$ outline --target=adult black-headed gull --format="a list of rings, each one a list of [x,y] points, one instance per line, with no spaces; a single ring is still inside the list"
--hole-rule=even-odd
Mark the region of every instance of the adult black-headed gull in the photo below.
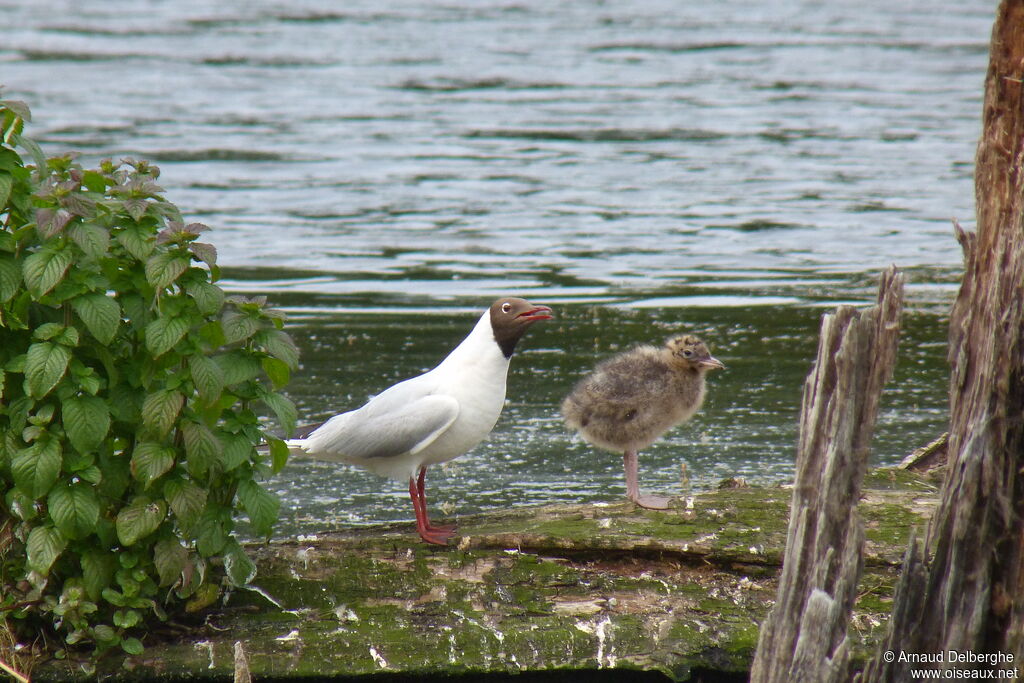
[[[503,408],[509,362],[517,343],[532,324],[552,317],[550,307],[532,304],[520,298],[502,298],[492,304],[484,313],[468,336],[436,367],[425,373],[394,385],[372,398],[362,407],[333,417],[321,424],[306,427],[287,443],[292,452],[322,460],[350,463],[400,481],[408,480],[418,533],[425,542],[443,545],[454,535],[454,527],[433,526],[429,519],[425,494],[425,475],[428,466],[449,461],[469,451],[490,433]]]
[[[562,412],[568,427],[579,432],[586,441],[600,448],[623,453],[628,498],[644,508],[663,509],[669,506],[670,499],[659,496],[641,495],[639,490],[637,452],[650,445],[671,428],[690,419],[702,405],[705,394],[705,376],[711,370],[724,368],[723,364],[712,356],[704,343],[692,335],[670,337],[662,348],[643,344],[599,363],[592,373],[581,379],[562,403]]]

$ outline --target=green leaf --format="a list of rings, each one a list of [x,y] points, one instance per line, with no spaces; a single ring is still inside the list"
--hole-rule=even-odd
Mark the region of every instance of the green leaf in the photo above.
[[[121,642],[121,647],[124,652],[129,655],[141,655],[144,651],[144,647],[141,641],[136,637],[122,637]]]
[[[230,344],[246,340],[256,333],[260,329],[259,320],[239,311],[231,310],[227,310],[223,316],[221,322],[225,338],[225,343]]]
[[[10,172],[4,170],[0,170],[0,209],[6,206],[12,190],[14,182],[13,177]]]
[[[95,396],[102,387],[102,379],[94,372],[88,372],[75,374],[75,379],[80,390],[84,393]]]
[[[163,501],[155,501],[143,496],[137,496],[126,506],[119,511],[115,522],[118,538],[122,545],[129,546],[151,534],[159,527],[166,515],[167,507]]]
[[[135,221],[140,221],[145,214],[149,204],[145,199],[139,198],[130,198],[123,201],[124,208]],[[145,257],[139,257],[140,259]]]
[[[239,483],[237,493],[239,500],[243,505],[255,532],[263,537],[270,534],[277,519],[280,506],[280,502],[276,496],[264,489],[252,480],[245,480]]]
[[[292,370],[298,369],[299,352],[294,342],[288,334],[279,330],[268,330],[260,333],[256,340],[270,355],[286,364]]]
[[[146,396],[142,408],[142,414],[143,426],[157,436],[162,438],[168,433],[176,420],[184,402],[184,396],[179,392],[172,390],[161,390]]]
[[[72,326],[62,326],[60,333],[54,337],[54,341],[66,347],[75,347],[79,344],[80,338],[78,330]]]
[[[116,235],[116,240],[135,258],[141,261],[145,260],[153,250],[155,245],[155,237],[147,230],[140,226],[134,225],[126,228]]]
[[[64,231],[88,258],[99,259],[107,254],[110,242],[110,236],[108,231],[100,226],[92,223],[74,222]]]
[[[160,477],[174,466],[176,452],[174,448],[153,442],[144,441],[137,444],[133,451],[130,468],[133,477],[137,480],[142,482],[145,489],[148,489],[152,482]]]
[[[220,367],[223,372],[226,386],[230,386],[253,379],[258,376],[261,370],[261,365],[252,355],[240,350],[237,350],[218,355],[212,358]]]
[[[25,121],[31,121],[31,112],[29,106],[24,101],[16,100],[4,100],[0,102],[0,111],[7,110]]]
[[[219,320],[211,320],[202,325],[198,331],[198,339],[206,348],[215,349],[222,347],[225,343],[222,328]]]
[[[288,446],[283,440],[267,436],[266,440],[269,446],[272,462],[272,470],[274,474],[281,472],[287,463],[290,453]]]
[[[8,434],[20,432],[24,428],[27,423],[35,403],[32,399],[26,396],[21,397],[10,401],[5,407],[5,413],[9,420],[9,430]],[[24,354],[11,360],[5,368],[9,372],[20,372],[12,366],[18,365],[18,360],[24,358]]]
[[[131,628],[141,623],[142,618],[139,612],[135,609],[128,609],[126,610],[119,610],[114,613],[113,621],[115,626],[122,628]],[[138,647],[142,647],[140,641]]]
[[[108,388],[109,402],[112,415],[116,421],[131,423],[138,423],[141,419],[141,406],[144,396],[140,391],[123,383],[112,384],[115,380],[111,379],[112,386]],[[112,374],[117,371],[113,366],[113,358],[104,362],[108,369],[108,374]]]
[[[118,643],[120,638],[115,630],[110,626],[106,624],[99,624],[93,630],[93,637],[99,643],[105,645],[114,645]],[[117,591],[104,591],[103,598],[110,600],[107,595],[111,593],[117,594]],[[111,603],[116,605],[119,602],[123,602],[123,599],[118,599],[118,601]]]
[[[78,472],[77,471],[77,476],[84,481],[96,485],[100,484],[102,480],[102,473],[98,466],[92,465]]]
[[[58,323],[44,323],[33,330],[32,339],[38,341],[47,341],[52,339],[64,331],[65,327]]]
[[[85,550],[81,557],[81,566],[83,573],[83,584],[89,599],[95,602],[101,598],[103,589],[108,588],[113,580],[116,559],[109,550],[101,549],[97,550]]]
[[[218,400],[224,388],[225,382],[224,373],[220,366],[212,359],[201,355],[194,355],[189,358],[189,369],[196,390],[205,403],[212,404]]]
[[[39,499],[48,494],[58,477],[62,462],[62,450],[60,442],[55,439],[48,439],[44,441],[38,441],[28,448],[24,449],[13,458],[11,464],[11,469],[15,485],[26,495],[34,499]]]
[[[63,459],[62,470],[68,474],[73,474],[77,476],[82,471],[94,465],[96,461],[95,454],[91,453],[84,454],[73,452],[66,452]]]
[[[229,472],[244,463],[248,462],[251,458],[255,450],[253,444],[244,436],[240,434],[228,434],[220,437],[221,444],[220,459],[219,461],[223,472]]]
[[[224,551],[224,564],[227,577],[232,584],[239,587],[249,585],[256,575],[256,566],[236,539],[232,537],[228,539]]]
[[[123,317],[131,323],[140,326],[145,325],[155,317],[154,311],[150,306],[150,302],[144,297],[139,294],[137,290],[132,287],[125,287],[118,295],[118,301],[122,309]]]
[[[65,249],[57,250],[45,249],[28,255],[24,260],[22,274],[25,283],[34,298],[38,299],[53,289],[64,277],[73,260],[71,252]]]
[[[32,519],[39,515],[35,507],[34,499],[17,488],[10,488],[5,495],[4,499],[10,512],[14,514],[18,519],[25,521]]]
[[[220,597],[220,587],[214,583],[208,582],[196,587],[191,599],[185,604],[185,609],[186,613],[194,613],[202,611],[214,603]]]
[[[102,344],[106,345],[112,343],[121,322],[121,308],[116,300],[100,293],[80,295],[70,301],[72,308],[92,335]]]
[[[66,433],[73,446],[81,453],[90,453],[102,443],[108,433],[111,421],[109,410],[105,401],[94,396],[71,397],[62,404],[63,425]]]
[[[52,403],[51,402],[37,404],[35,413],[29,418],[29,422],[34,425],[41,426],[47,425],[51,422],[56,410],[56,406]]]
[[[224,520],[218,509],[214,507],[207,507],[202,513],[198,522],[196,537],[196,547],[202,557],[210,557],[221,553],[229,536],[224,527]]]
[[[188,556],[188,552],[175,536],[159,540],[154,546],[153,555],[154,562],[159,578],[159,583],[161,587],[170,585],[176,582],[184,569]]]
[[[14,237],[13,233],[5,231],[0,231],[0,251],[10,252],[13,253],[18,251],[18,245],[17,238]],[[2,159],[3,148],[0,148],[0,159]]]
[[[275,389],[280,389],[289,383],[290,375],[290,371],[286,363],[273,357],[264,357],[261,361],[261,365],[268,378],[270,379]]]
[[[82,482],[53,487],[47,499],[47,505],[51,517],[63,536],[68,539],[79,539],[87,536],[94,531],[100,514],[99,501],[92,486]]]
[[[297,411],[293,402],[283,395],[263,390],[260,393],[260,398],[275,414],[280,424],[286,435],[290,435],[295,429],[297,418]]]
[[[200,313],[204,315],[211,315],[220,311],[223,306],[225,295],[221,288],[211,283],[203,281],[190,283],[185,286],[185,291],[195,302]]]
[[[146,262],[145,271],[147,279],[156,290],[162,290],[170,286],[188,268],[189,259],[169,250],[155,252]]]
[[[47,395],[63,377],[71,358],[71,353],[66,347],[50,342],[40,342],[30,345],[26,355],[25,372],[29,395],[38,400]]]
[[[0,147],[0,170],[11,173],[23,167],[21,156],[13,150],[5,147]],[[0,101],[0,118],[5,118],[4,111],[5,102]],[[4,134],[4,129],[0,126],[0,135]]]
[[[121,499],[127,489],[131,484],[131,477],[129,469],[129,463],[122,455],[112,455],[101,453],[98,464],[101,474],[101,480],[98,486],[99,493],[106,498]]]
[[[163,489],[165,498],[179,523],[184,529],[191,530],[198,521],[206,506],[207,494],[205,490],[194,483],[185,479],[177,478],[167,479]]]
[[[105,176],[100,172],[89,170],[83,172],[83,177],[82,184],[90,191],[96,193],[105,193],[107,186],[107,182]]]
[[[191,421],[185,421],[181,426],[187,457],[187,469],[192,476],[200,479],[204,477],[215,460],[220,448],[220,442],[205,425]]]
[[[103,599],[112,605],[119,607],[123,607],[126,605],[127,599],[125,595],[111,587],[106,587],[101,593]]]
[[[0,255],[0,303],[3,303],[11,299],[19,290],[22,281],[21,270],[14,256]]]
[[[10,136],[10,143],[14,146],[20,146],[29,152],[38,169],[46,169],[46,158],[38,144],[30,138],[24,137],[19,133]],[[6,103],[10,106],[10,100]]]
[[[145,329],[146,348],[155,356],[159,356],[172,349],[185,335],[189,329],[189,323],[186,319],[178,317],[158,317],[149,323]]]
[[[57,529],[44,526],[37,526],[29,533],[26,545],[27,553],[27,564],[29,568],[45,576],[64,549],[66,542]]]

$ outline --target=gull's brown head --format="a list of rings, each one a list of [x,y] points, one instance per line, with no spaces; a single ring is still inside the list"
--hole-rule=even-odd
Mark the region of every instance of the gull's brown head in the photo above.
[[[489,309],[491,325],[495,340],[506,358],[510,358],[518,342],[533,323],[552,318],[552,309],[546,306],[533,304],[521,298],[507,297],[495,301]]]

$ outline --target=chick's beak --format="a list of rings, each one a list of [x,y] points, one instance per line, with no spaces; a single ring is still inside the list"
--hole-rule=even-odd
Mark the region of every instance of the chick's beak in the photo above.
[[[720,361],[712,356],[709,356],[697,362],[699,366],[709,369],[725,369],[725,365]]]
[[[531,322],[543,320],[549,320],[553,318],[552,309],[546,306],[540,305],[534,305],[532,308],[519,314],[517,318],[526,320]]]

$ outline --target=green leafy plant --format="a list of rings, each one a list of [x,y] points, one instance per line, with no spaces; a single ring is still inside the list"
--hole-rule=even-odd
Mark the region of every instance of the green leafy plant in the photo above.
[[[287,433],[295,426],[293,404],[279,392],[297,365],[297,349],[283,329],[283,315],[266,307],[265,299],[228,298],[219,286],[215,247],[198,239],[207,227],[184,221],[178,208],[162,197],[157,167],[143,161],[105,162],[86,170],[70,155],[47,159],[23,131],[30,112],[20,101],[0,101],[0,491],[3,497],[0,509],[0,613],[27,634],[47,633],[62,640],[58,652],[80,643],[96,654],[118,647],[129,654],[141,653],[147,625],[177,609],[195,611],[212,603],[226,586],[245,586],[256,570],[234,533],[236,515],[245,513],[256,535],[270,535],[280,503],[260,482],[286,465],[287,446],[267,432],[257,412],[272,412]],[[25,163],[17,149],[26,150],[33,163]]]

